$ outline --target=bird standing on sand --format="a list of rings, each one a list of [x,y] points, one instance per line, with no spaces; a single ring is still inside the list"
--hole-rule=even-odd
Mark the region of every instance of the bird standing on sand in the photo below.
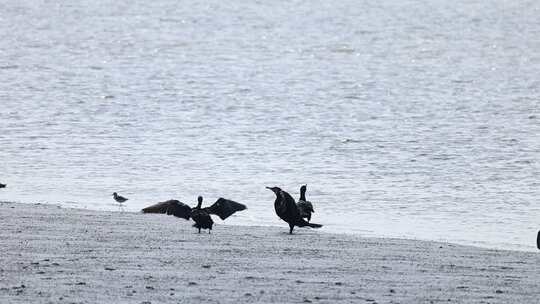
[[[114,200],[119,203],[121,204],[128,200],[128,199],[124,197],[119,195],[115,192],[114,191],[113,196]]]
[[[4,188],[8,185],[5,184],[0,183],[0,188]]]
[[[305,196],[307,185],[303,185],[300,189],[300,198],[297,204],[298,209],[302,218],[306,218],[308,223],[309,221],[310,223],[311,215],[311,214],[315,212],[312,203],[309,201],[307,201]]]
[[[312,228],[319,228],[323,226],[319,224],[310,223],[306,222],[302,217],[294,200],[290,194],[282,190],[278,187],[265,187],[275,193],[276,197],[274,204],[276,214],[283,220],[289,224],[290,229],[289,233],[292,234],[294,226],[303,227],[308,226]]]
[[[192,209],[191,213],[191,217],[194,221],[195,222],[194,227],[198,228],[198,232],[200,233],[201,229],[208,229],[208,233],[210,233],[212,229],[212,227],[214,223],[207,210],[201,208],[203,199],[202,196],[198,196],[198,203],[196,207]]]
[[[200,233],[202,229],[209,229],[209,234],[214,223],[210,215],[211,214],[217,215],[223,220],[224,220],[236,212],[244,210],[248,207],[244,205],[228,199],[220,198],[213,204],[210,207],[202,208],[203,197],[199,195],[197,207],[192,208],[177,200],[170,200],[158,203],[142,209],[142,213],[158,213],[172,215],[188,220],[191,218],[195,221],[194,227],[198,228],[198,232]]]

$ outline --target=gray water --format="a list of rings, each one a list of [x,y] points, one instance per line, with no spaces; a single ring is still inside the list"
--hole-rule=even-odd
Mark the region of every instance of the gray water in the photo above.
[[[534,250],[536,233],[540,227],[540,110],[540,1],[289,1],[112,1],[0,1],[0,181],[9,185],[0,191],[0,200],[49,203],[99,210],[119,210],[110,196],[114,190],[130,198],[124,210],[135,211],[153,202],[176,198],[192,205],[201,193],[208,204],[221,196],[247,204],[249,209],[226,221],[234,225],[283,225],[273,212],[274,194],[263,187],[278,185],[297,198],[300,185],[308,183],[308,197],[316,206],[312,221],[324,224],[323,231],[447,241],[496,248]]]

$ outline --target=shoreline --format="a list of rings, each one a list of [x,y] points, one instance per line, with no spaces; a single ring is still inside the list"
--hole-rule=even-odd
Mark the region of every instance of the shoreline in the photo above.
[[[488,242],[485,244],[479,241],[464,240],[458,241],[443,239],[432,239],[417,237],[402,235],[404,236],[395,236],[379,235],[371,233],[367,235],[357,231],[338,231],[334,230],[328,231],[323,222],[323,229],[319,229],[318,232],[339,235],[357,236],[363,238],[386,239],[391,239],[415,241],[430,242],[449,244],[453,244],[457,246],[467,246],[484,249],[523,252],[529,252],[536,253],[538,249],[534,246],[535,240],[531,237],[531,246],[525,248],[524,246],[517,248],[515,244],[510,244],[507,246],[496,246]],[[118,210],[113,210],[112,208],[94,209],[83,207],[68,203],[52,203],[46,202],[32,203],[17,201],[0,201],[0,203],[31,205],[40,205],[51,206],[66,209],[70,209],[100,212],[123,213],[139,214],[141,210],[126,210],[118,211],[122,208],[117,204],[111,203],[110,205],[118,208]],[[287,224],[279,220],[281,225],[266,224],[264,225],[254,225],[250,223],[238,222],[231,225],[230,220],[227,222],[218,221],[217,225],[249,227],[267,227],[276,228],[287,227]]]
[[[125,213],[68,208],[45,204],[2,203],[0,207],[1,225],[0,238],[5,249],[0,257],[0,302],[19,303],[122,303],[200,302],[205,303],[426,303],[434,302],[467,303],[536,303],[540,295],[540,255],[531,252],[491,249],[440,242],[384,238],[367,238],[355,235],[320,232],[315,229],[298,229],[294,235],[288,235],[286,227],[216,225],[211,234],[198,234],[189,222],[169,216],[126,212]]]

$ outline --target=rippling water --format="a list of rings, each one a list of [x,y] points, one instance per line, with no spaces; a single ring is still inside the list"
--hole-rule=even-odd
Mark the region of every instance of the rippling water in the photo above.
[[[308,183],[308,198],[315,203],[314,222],[326,224],[323,230],[367,235],[443,240],[489,247],[534,250],[534,241],[540,225],[540,110],[540,5],[538,1],[318,1],[161,1],[2,1],[0,52],[0,181],[9,185],[0,191],[0,200],[56,203],[83,208],[117,210],[110,196],[114,190],[130,198],[126,209],[135,211],[148,204],[173,197],[192,204],[201,193],[209,204],[220,196],[246,203],[250,209],[227,221],[234,224],[282,225],[273,212],[273,193],[263,187],[279,185],[297,198],[300,184]]]

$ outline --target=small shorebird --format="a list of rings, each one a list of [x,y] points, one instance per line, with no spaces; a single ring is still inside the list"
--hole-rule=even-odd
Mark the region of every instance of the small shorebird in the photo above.
[[[142,209],[143,213],[164,213],[189,220],[191,217],[195,223],[193,226],[198,229],[199,234],[202,229],[209,229],[209,234],[214,223],[210,215],[211,214],[217,215],[223,220],[238,211],[244,210],[248,207],[244,205],[228,199],[220,198],[212,205],[208,207],[202,208],[203,197],[199,195],[197,207],[192,208],[177,200],[170,200],[158,203]]]
[[[114,200],[119,203],[121,204],[128,200],[128,199],[119,195],[115,192],[114,191],[113,196]]]
[[[5,184],[0,183],[0,188],[4,188],[8,185]]]

